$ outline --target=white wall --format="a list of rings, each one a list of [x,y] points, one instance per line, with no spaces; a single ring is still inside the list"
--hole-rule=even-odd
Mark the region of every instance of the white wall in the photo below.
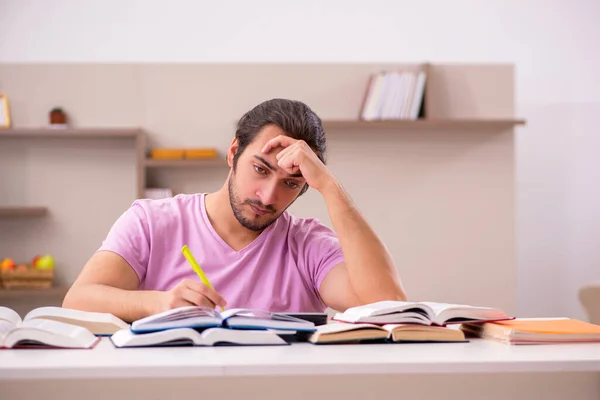
[[[585,282],[600,279],[600,158],[600,135],[596,135],[594,116],[600,115],[600,58],[598,54],[600,2],[591,0],[567,1],[502,0],[472,1],[316,1],[288,2],[257,0],[250,2],[106,0],[0,0],[0,62],[327,62],[423,61],[452,62],[511,62],[517,65],[517,94],[518,116],[528,119],[528,126],[517,131],[519,285],[519,315],[583,315],[576,298],[576,289]]]

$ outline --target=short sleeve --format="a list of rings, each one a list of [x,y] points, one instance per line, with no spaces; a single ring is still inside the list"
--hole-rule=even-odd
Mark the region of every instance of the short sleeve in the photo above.
[[[119,255],[133,268],[141,282],[144,280],[149,260],[150,248],[150,237],[148,219],[145,211],[139,203],[134,202],[129,209],[124,212],[115,222],[112,226],[107,236],[100,247],[97,251],[110,251]]]
[[[316,294],[318,294],[322,282],[329,271],[335,266],[343,262],[344,258],[338,238],[333,230],[315,219],[304,220],[298,236],[299,253],[303,259],[303,263],[309,276]]]

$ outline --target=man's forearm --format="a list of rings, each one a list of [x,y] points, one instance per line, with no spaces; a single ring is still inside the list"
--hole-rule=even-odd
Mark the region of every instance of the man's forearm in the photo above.
[[[67,294],[63,302],[63,307],[76,309],[86,311],[103,312],[110,313],[118,317],[127,322],[131,322],[154,313],[153,307],[156,301],[156,292],[152,291],[129,290],[125,290],[101,284],[83,284],[79,285],[74,285]]]
[[[359,212],[339,183],[336,182],[321,191],[326,203],[334,229],[339,238],[350,280],[354,291],[363,302],[368,303],[383,300],[405,300],[406,296],[402,288],[398,271],[394,264],[390,254],[385,245]]]

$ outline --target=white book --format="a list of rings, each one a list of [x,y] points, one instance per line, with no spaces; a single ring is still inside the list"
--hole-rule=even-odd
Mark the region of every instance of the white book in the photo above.
[[[403,81],[403,77],[401,73],[397,71],[390,71],[386,77],[386,92],[383,106],[380,118],[386,120],[395,119],[396,109],[398,108],[401,101],[401,96]]]
[[[373,77],[370,84],[369,90],[362,113],[361,118],[364,120],[374,120],[379,118],[379,109],[381,101],[381,97],[384,89],[385,77],[385,72],[380,72]]]
[[[351,323],[369,323],[382,325],[386,324],[407,323],[444,326],[451,323],[476,322],[513,319],[501,310],[489,307],[474,306],[457,304],[430,302],[382,301],[348,309],[344,312],[334,315],[333,320]]]
[[[418,119],[419,113],[420,112],[425,90],[426,79],[426,75],[424,71],[420,71],[417,76],[416,82],[408,118],[413,120]]]
[[[34,309],[28,313],[23,318],[12,309],[5,307],[0,307],[0,323],[8,323],[16,327],[33,320],[50,320],[65,323],[82,327],[87,329],[95,335],[110,335],[120,329],[129,327],[129,324],[114,315],[107,313],[83,311],[79,310],[59,307],[49,306]]]
[[[124,329],[117,332],[110,337],[112,342],[117,348],[132,347],[169,346],[180,345],[203,346],[232,345],[288,345],[288,343],[273,331],[269,330],[239,330],[223,328],[210,328],[200,331],[190,328],[179,328],[145,333],[135,333],[129,329]]]
[[[0,349],[35,347],[78,348],[91,348],[95,346],[100,339],[89,330],[83,327],[53,320],[38,318],[32,318],[24,320],[12,309],[5,307],[0,307]]]

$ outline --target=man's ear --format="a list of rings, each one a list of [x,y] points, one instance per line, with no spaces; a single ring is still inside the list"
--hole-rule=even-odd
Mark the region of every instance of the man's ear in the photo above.
[[[232,141],[228,150],[227,156],[227,160],[229,167],[233,167],[233,159],[239,148],[239,143],[236,137]]]

